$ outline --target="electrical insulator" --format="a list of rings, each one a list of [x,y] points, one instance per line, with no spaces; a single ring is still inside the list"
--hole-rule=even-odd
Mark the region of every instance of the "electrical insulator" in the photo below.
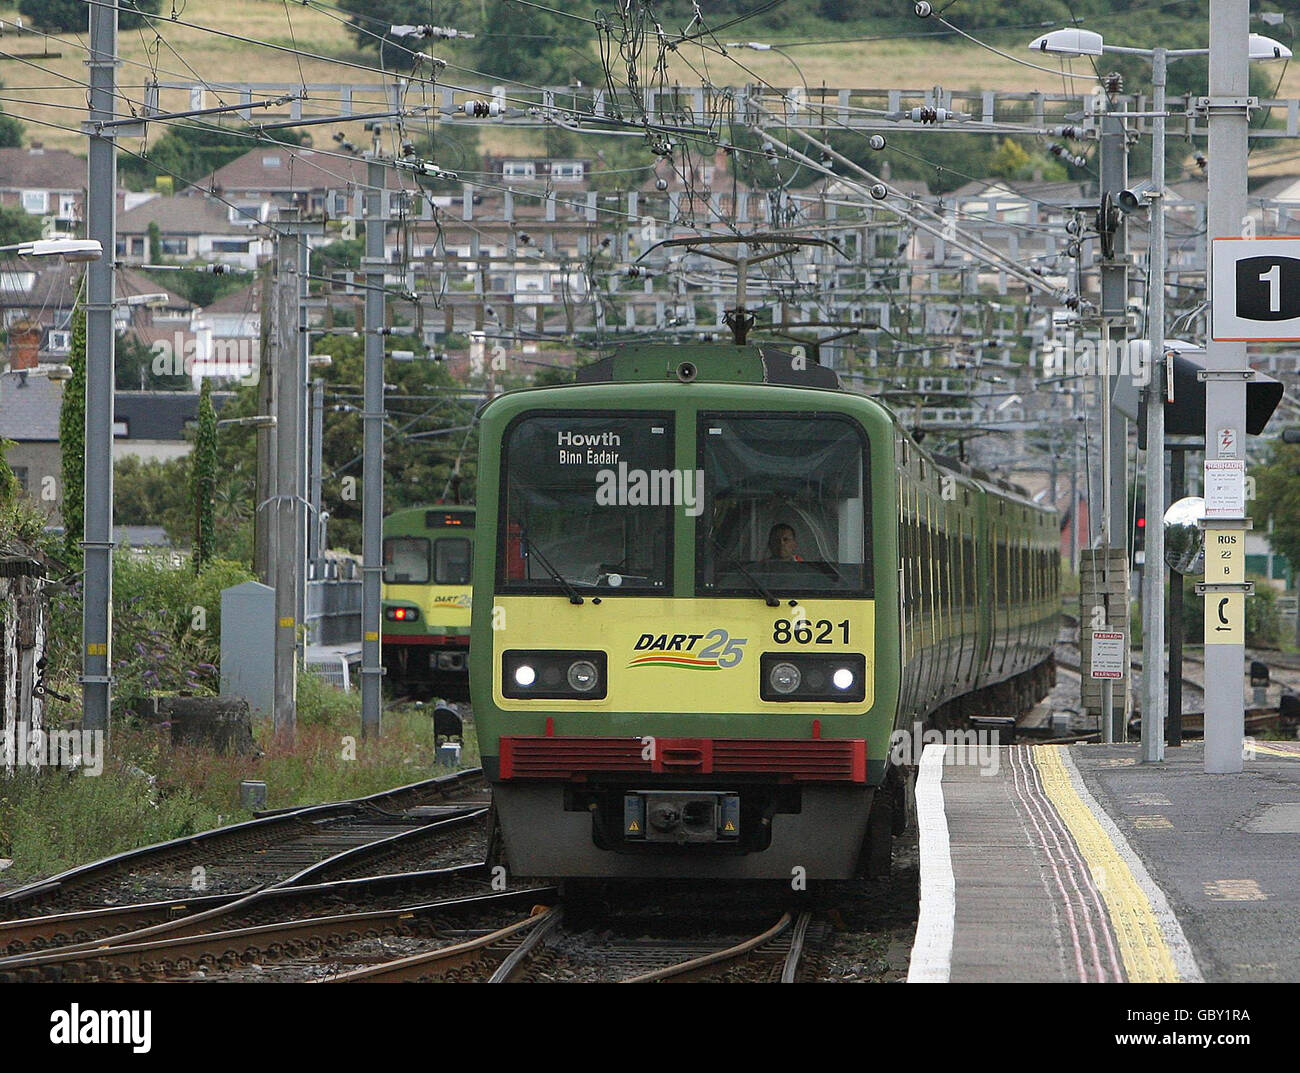
[[[1122,93],[1124,86],[1124,81],[1121,72],[1113,71],[1105,76],[1104,84],[1106,92],[1110,94]]]
[[[912,109],[910,114],[912,122],[927,125],[943,122],[952,116],[947,109],[926,106]]]
[[[1202,153],[1198,152],[1194,154],[1194,161],[1196,165],[1201,171],[1205,171],[1208,167],[1208,158]]]
[[[477,99],[464,102],[463,111],[467,116],[478,118],[500,116],[502,111],[501,103],[496,100],[489,101]]]
[[[639,265],[630,265],[625,272],[628,279],[637,279],[650,278],[651,274],[647,268]]]

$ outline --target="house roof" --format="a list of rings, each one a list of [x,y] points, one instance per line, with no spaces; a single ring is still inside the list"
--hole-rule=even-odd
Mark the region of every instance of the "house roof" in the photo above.
[[[186,425],[197,420],[199,393],[194,391],[179,392],[157,391],[119,391],[114,394],[115,421],[126,423],[127,435],[116,439],[129,442],[142,440],[184,442]],[[213,392],[212,397],[214,407],[218,412],[233,395],[228,392]]]
[[[232,234],[249,235],[249,225],[232,223],[229,218],[229,208],[224,204],[208,198],[173,196],[154,198],[122,214],[118,220],[118,234],[147,234],[150,224],[156,223],[161,233],[168,235]]]
[[[260,310],[260,284],[250,284],[249,286],[234,291],[214,301],[210,305],[203,307],[205,314],[246,314],[252,316],[258,315]]]
[[[85,159],[65,150],[44,148],[35,144],[28,147],[0,148],[0,189],[41,189],[67,191],[82,191],[86,187],[87,165]]]
[[[167,294],[165,308],[169,310],[178,310],[187,311],[192,308],[192,303],[153,278],[133,269],[123,266],[115,269],[115,294],[118,299],[145,294]]]
[[[72,308],[84,266],[66,262],[59,258],[40,258],[24,262],[6,261],[0,269],[3,273],[3,283],[0,287],[0,307],[33,307],[45,314]],[[19,286],[31,277],[31,285],[25,291]],[[50,320],[50,316],[42,316],[41,320]]]
[[[225,191],[292,192],[333,189],[364,185],[367,179],[367,163],[364,159],[306,149],[294,149],[278,146],[268,146],[254,149],[213,172],[195,185],[199,189],[217,189]]]
[[[20,372],[0,373],[0,437],[20,442],[57,442],[59,438],[59,415],[61,407],[63,384],[44,376],[30,376]]]

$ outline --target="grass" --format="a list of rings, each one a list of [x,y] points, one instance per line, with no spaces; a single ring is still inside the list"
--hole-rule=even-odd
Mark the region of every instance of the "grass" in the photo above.
[[[182,21],[329,57],[315,61],[165,21],[121,34],[119,82],[127,99],[141,101],[145,79],[155,77],[164,82],[218,82],[240,77],[291,85],[320,83],[375,84],[386,81],[379,70],[362,70],[333,60],[368,66],[377,62],[374,51],[360,52],[337,16],[318,8],[283,4],[282,0],[187,0],[180,17]],[[785,89],[798,85],[864,88],[928,88],[938,82],[947,88],[1060,91],[1068,85],[1083,93],[1089,84],[1019,64],[964,42],[896,39],[793,46],[781,53],[732,50],[728,58],[684,50],[673,58],[669,75],[685,87],[698,86],[704,76],[719,85],[738,86],[762,80]],[[29,123],[28,138],[84,155],[86,139],[76,129],[84,117],[85,31],[66,41],[47,39],[48,51],[62,55],[4,64],[5,111]],[[538,151],[541,133],[488,122],[481,127],[483,149],[496,154]],[[452,85],[483,86],[487,80],[456,66],[458,43],[439,42],[434,54],[451,62],[442,79]],[[810,33],[736,30],[741,38],[756,36],[769,41],[847,36],[853,32],[822,23]],[[1010,54],[1030,59],[1023,47],[1035,32],[1027,30],[993,35],[993,43]],[[159,104],[166,111],[192,108],[186,90],[163,90]],[[1300,65],[1291,65],[1285,72],[1279,95],[1300,97]],[[326,113],[332,109],[322,92],[314,91],[305,111]],[[338,127],[357,145],[367,141],[359,123]],[[40,52],[42,37],[22,34],[23,52]],[[138,152],[147,144],[138,135],[121,139],[122,149]],[[14,3],[0,2],[0,18],[11,24],[17,16]],[[310,128],[318,145],[326,143],[336,127]],[[208,93],[203,106],[230,103],[226,95]],[[1087,61],[1075,60],[1072,71],[1083,76],[1092,73]],[[358,111],[383,100],[355,96]],[[149,135],[156,138],[165,128],[155,124]]]
[[[166,728],[139,725],[115,726],[103,773],[95,778],[68,772],[19,770],[17,777],[0,781],[0,856],[15,863],[0,875],[0,884],[13,885],[125,850],[253,818],[239,806],[239,782],[250,778],[267,782],[269,808],[315,804],[370,794],[437,775],[431,709],[407,709],[385,713],[382,738],[365,742],[359,735],[359,694],[342,694],[309,673],[300,681],[298,738],[292,748],[276,744],[267,721],[255,723],[255,741],[264,754],[258,757],[217,756],[196,748],[171,748]],[[469,730],[462,755],[463,767],[478,764],[477,747]]]

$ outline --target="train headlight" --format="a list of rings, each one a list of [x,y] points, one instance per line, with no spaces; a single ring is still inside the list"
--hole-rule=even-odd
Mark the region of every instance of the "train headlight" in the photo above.
[[[842,653],[812,652],[786,649],[782,651],[762,653],[760,659],[760,695],[763,700],[785,703],[818,702],[857,703],[866,701],[866,656],[861,653]]]
[[[773,690],[783,695],[788,695],[798,689],[802,681],[802,675],[799,669],[794,664],[787,662],[781,662],[774,666],[769,673],[769,682]]]
[[[501,693],[506,698],[526,700],[552,699],[583,701],[604,699],[607,694],[607,657],[605,652],[576,650],[509,650],[502,653],[500,673]]]
[[[597,686],[599,679],[598,669],[590,660],[577,660],[570,664],[566,677],[569,685],[575,690],[582,693],[589,693]]]

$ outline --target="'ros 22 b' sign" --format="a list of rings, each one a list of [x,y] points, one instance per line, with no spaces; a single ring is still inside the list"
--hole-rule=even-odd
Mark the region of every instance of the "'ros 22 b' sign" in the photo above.
[[[1212,265],[1212,339],[1224,341],[1300,341],[1300,238],[1236,239],[1216,238],[1213,242]]]

